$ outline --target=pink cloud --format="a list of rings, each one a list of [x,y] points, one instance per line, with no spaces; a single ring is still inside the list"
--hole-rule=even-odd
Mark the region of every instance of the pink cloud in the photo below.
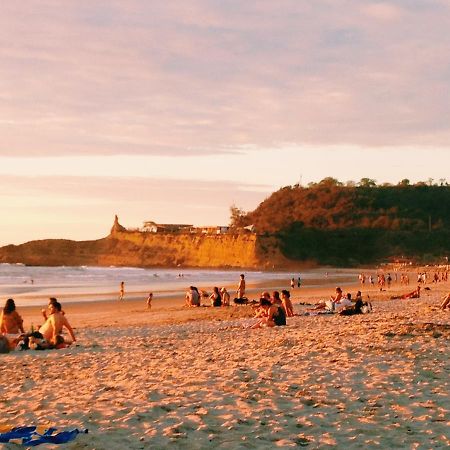
[[[234,151],[241,146],[268,147],[284,143],[324,145],[344,143],[365,146],[408,144],[448,145],[449,125],[442,118],[449,114],[448,57],[450,47],[448,3],[437,0],[429,4],[390,2],[367,2],[363,7],[358,0],[341,0],[334,2],[285,0],[278,2],[216,2],[205,0],[179,2],[97,1],[66,2],[29,0],[26,5],[10,2],[4,5],[0,19],[0,134],[0,155],[101,154],[204,154]]]

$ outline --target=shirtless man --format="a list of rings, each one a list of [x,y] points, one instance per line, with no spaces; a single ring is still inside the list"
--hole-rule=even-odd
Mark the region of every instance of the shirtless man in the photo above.
[[[240,298],[244,297],[245,295],[246,284],[245,281],[245,275],[243,274],[241,274],[239,284],[237,290],[237,297]]]
[[[59,336],[61,333],[64,326],[68,331],[73,342],[77,340],[76,339],[72,328],[66,318],[61,311],[61,304],[57,301],[49,304],[49,316],[45,323],[39,328],[39,331],[48,342],[52,343],[56,343]]]

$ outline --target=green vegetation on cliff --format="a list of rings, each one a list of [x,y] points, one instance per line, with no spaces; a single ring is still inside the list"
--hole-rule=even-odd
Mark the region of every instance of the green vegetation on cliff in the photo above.
[[[372,180],[364,179],[358,184],[349,182],[345,185],[332,178],[326,178],[320,182],[304,187],[298,185],[285,187],[274,193],[264,201],[253,211],[246,214],[238,214],[234,211],[233,223],[242,226],[253,224],[260,235],[276,237],[283,255],[287,258],[299,261],[311,260],[323,264],[364,264],[405,257],[423,262],[443,260],[450,252],[450,187],[442,181],[440,185],[421,183],[410,185],[407,179],[395,186],[389,185],[377,186]]]

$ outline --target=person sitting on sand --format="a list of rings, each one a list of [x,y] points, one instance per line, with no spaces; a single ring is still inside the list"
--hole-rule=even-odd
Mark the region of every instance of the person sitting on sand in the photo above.
[[[230,295],[226,288],[224,287],[223,286],[220,290],[220,291],[222,298],[222,306],[230,306]]]
[[[282,290],[281,295],[282,305],[284,310],[287,317],[291,317],[294,316],[294,312],[292,303],[290,299],[290,292],[287,290]]]
[[[211,294],[209,298],[211,302],[211,306],[215,307],[219,307],[222,306],[222,300],[218,287],[214,287],[213,289],[213,293]]]
[[[390,297],[391,300],[398,299],[411,299],[420,298],[420,294],[421,288],[420,286],[417,286],[417,289],[409,293],[401,295],[393,296]]]
[[[24,334],[23,322],[22,318],[17,312],[14,300],[10,298],[6,302],[0,316],[0,334],[4,334],[7,340],[10,349],[14,349],[18,342],[20,338],[20,333]]]
[[[318,303],[315,307],[310,310],[314,311],[323,310],[329,309],[327,310],[333,311],[335,310],[335,306],[340,303],[343,297],[343,293],[341,288],[336,286],[335,295],[330,295],[330,299],[331,300]]]
[[[286,316],[283,308],[280,306],[273,305],[270,301],[264,298],[260,298],[260,306],[256,316],[260,319],[254,324],[250,327],[253,329],[267,327],[283,326],[286,325]]]
[[[6,302],[0,316],[0,333],[9,334],[18,334],[19,332],[24,333],[23,322],[22,318],[17,312],[14,300],[11,298],[6,301]]]
[[[49,300],[48,307],[50,307],[50,305],[55,304],[57,301],[57,299],[53,297],[52,296]],[[47,315],[47,311],[46,309],[42,309],[41,312],[44,318],[44,320],[47,320],[48,316]],[[65,314],[63,310],[61,310],[61,312],[63,315]]]
[[[49,316],[45,323],[39,328],[39,333],[41,333],[44,339],[52,344],[56,344],[58,340],[57,336],[59,336],[62,332],[63,326],[67,329],[73,342],[77,340],[76,339],[73,330],[66,317],[62,314],[61,309],[61,304],[57,301],[49,305]]]
[[[441,309],[444,310],[447,308],[449,308],[450,310],[450,292],[445,296],[444,296],[442,300],[443,300],[442,304],[440,306]]]
[[[280,295],[279,291],[273,291],[271,299],[269,295],[269,298],[271,301],[271,303],[277,306],[283,306],[283,303],[281,297],[280,299]],[[266,294],[264,291],[262,297],[267,298]],[[267,291],[267,294],[269,294],[269,293]]]
[[[185,298],[186,302],[186,306],[191,307],[196,307],[200,306],[200,294],[195,286],[190,286],[189,289],[186,294]]]
[[[351,306],[345,306],[338,314],[347,316],[348,315],[363,314],[363,307],[366,307],[366,312],[372,311],[372,307],[371,303],[363,301],[361,291],[358,291],[356,295],[356,299],[355,303]]]

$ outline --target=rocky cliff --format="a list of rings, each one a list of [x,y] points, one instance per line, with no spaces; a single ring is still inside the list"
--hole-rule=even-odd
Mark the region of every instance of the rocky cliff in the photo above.
[[[103,239],[91,241],[49,240],[32,241],[21,245],[11,245],[0,248],[0,262],[9,263],[22,263],[28,265],[44,265],[48,266],[65,265],[128,266],[151,267],[242,267],[267,269],[286,265],[286,261],[278,250],[276,243],[270,238],[259,237],[254,234],[228,234],[218,235],[162,233],[149,233],[134,231],[127,231],[116,219],[109,235]]]

